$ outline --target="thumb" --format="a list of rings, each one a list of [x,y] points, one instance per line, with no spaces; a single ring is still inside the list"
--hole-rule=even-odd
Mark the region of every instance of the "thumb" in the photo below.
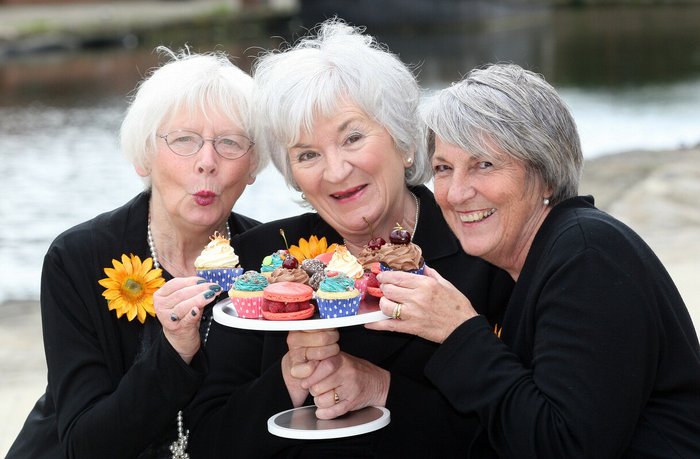
[[[444,278],[435,270],[430,267],[426,264],[425,266],[423,275],[424,275],[437,281],[440,282],[444,281]]]

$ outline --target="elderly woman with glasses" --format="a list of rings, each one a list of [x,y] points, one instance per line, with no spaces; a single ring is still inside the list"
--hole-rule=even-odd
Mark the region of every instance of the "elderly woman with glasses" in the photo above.
[[[210,323],[209,305],[223,289],[196,276],[194,262],[215,232],[230,238],[257,225],[256,221],[230,211],[248,184],[252,183],[264,163],[253,147],[249,114],[254,83],[251,77],[233,65],[224,53],[192,54],[186,50],[178,54],[162,49],[172,59],[141,82],[121,127],[121,147],[147,188],[125,205],[66,231],[51,244],[42,267],[41,308],[48,373],[48,390],[33,410],[8,457],[131,458],[169,457],[173,451],[178,458],[186,444],[186,432],[179,411],[190,401],[203,379],[206,367],[201,351],[202,340]]]
[[[423,134],[417,115],[420,90],[410,69],[371,37],[337,19],[327,21],[293,47],[263,56],[255,65],[257,137],[287,182],[303,194],[316,211],[259,226],[232,241],[244,267],[258,270],[265,255],[284,247],[279,230],[283,229],[290,243],[315,235],[340,244],[357,257],[372,238],[389,239],[397,222],[412,233],[414,243],[420,246],[426,264],[437,268],[462,289],[476,297],[477,309],[496,322],[513,284],[505,273],[463,252],[443,219],[430,190],[422,184],[430,178]],[[211,371],[192,405],[192,454],[202,457],[453,457],[466,447],[464,432],[476,423],[474,417],[458,414],[423,375],[424,364],[438,346],[413,336],[371,332],[361,327],[345,327],[331,330],[258,333],[238,330],[213,323],[206,351]],[[319,419],[333,419],[368,406],[381,406],[392,412],[389,425],[375,432],[351,438],[306,441],[280,438],[267,433],[267,419],[275,413],[309,404]]]
[[[576,196],[583,160],[577,128],[563,101],[542,77],[514,65],[494,65],[471,71],[461,82],[439,92],[425,103],[422,114],[433,136],[432,160],[436,200],[464,250],[506,270],[516,282],[502,322],[495,329],[475,309],[469,292],[461,292],[434,270],[427,269],[424,277],[395,272],[381,273],[382,309],[389,314],[401,303],[401,318],[367,325],[374,329],[414,334],[441,345],[426,365],[426,374],[458,411],[479,417],[480,431],[462,457],[541,458],[700,458],[700,346],[687,309],[667,271],[649,247],[630,228],[595,207],[592,196]]]

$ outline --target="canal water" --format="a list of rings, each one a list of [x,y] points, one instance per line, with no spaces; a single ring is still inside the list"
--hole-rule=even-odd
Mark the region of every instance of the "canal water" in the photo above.
[[[551,10],[502,17],[434,30],[384,29],[378,25],[368,30],[417,70],[422,84],[427,90],[442,88],[470,69],[489,62],[510,61],[541,73],[558,89],[570,107],[579,126],[586,158],[638,149],[667,149],[700,144],[700,7],[611,7],[598,9]],[[0,248],[0,304],[7,300],[38,299],[42,258],[52,239],[60,232],[103,211],[119,206],[143,188],[142,184],[120,153],[116,137],[129,95],[137,82],[158,61],[150,46],[127,49],[122,47],[57,54],[41,54],[0,61]],[[297,194],[288,190],[275,170],[269,167],[247,191],[236,206],[239,212],[264,221],[300,213]],[[237,63],[246,70],[260,49],[276,46],[280,40],[258,36],[229,42],[224,33],[217,46],[238,57]],[[215,49],[210,40],[200,43],[191,32],[186,39],[164,41],[174,48],[188,42],[198,51]]]

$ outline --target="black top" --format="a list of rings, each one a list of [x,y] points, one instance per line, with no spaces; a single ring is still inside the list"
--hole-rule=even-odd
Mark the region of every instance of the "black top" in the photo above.
[[[280,361],[287,351],[286,332],[254,332],[225,327],[216,323],[212,325],[206,350],[211,370],[186,416],[194,422],[190,440],[192,457],[241,457],[250,458],[275,457],[424,457],[460,457],[467,446],[465,430],[476,427],[476,417],[457,413],[423,374],[424,365],[436,349],[436,344],[411,335],[368,330],[361,326],[340,328],[340,348],[344,352],[369,361],[392,372],[386,407],[391,411],[391,424],[376,432],[346,439],[305,441],[279,438],[267,432],[267,419],[274,414],[293,407],[283,380]],[[426,263],[470,296],[479,310],[497,319],[510,293],[512,282],[504,272],[479,259],[466,255],[446,224],[431,192],[425,186],[411,189],[420,199],[420,215],[414,242],[422,248]],[[232,241],[244,268],[258,270],[263,257],[285,246],[278,229],[283,228],[290,244],[313,235],[327,237],[329,244],[343,239],[315,213],[309,213],[262,225]],[[314,404],[310,397],[305,404]]]
[[[143,260],[151,256],[147,241],[147,219],[150,194],[145,191],[123,206],[70,229],[57,237],[50,247],[44,261],[41,286],[41,307],[45,349],[48,367],[48,386],[43,406],[37,407],[47,416],[57,413],[58,436],[67,458],[89,458],[170,457],[167,447],[177,437],[176,413],[189,402],[203,379],[206,369],[205,360],[200,352],[188,366],[166,340],[157,318],[148,316],[143,325],[136,319],[130,322],[123,316],[118,320],[114,311],[110,311],[98,280],[106,277],[104,267],[112,267],[112,259],[120,260],[122,254],[136,254]],[[242,232],[258,224],[255,220],[232,213],[228,223],[232,231]],[[32,442],[33,431],[28,422],[17,441],[17,448]],[[202,328],[210,322],[203,317]],[[163,273],[166,280],[172,277],[167,273]]]
[[[483,318],[470,319],[454,331],[432,358],[425,373],[461,413],[477,413],[483,428],[470,457],[481,458],[495,456],[515,458],[623,457],[646,458],[700,458],[700,352],[697,335],[685,305],[666,270],[648,246],[629,228],[593,206],[592,198],[577,197],[561,203],[550,212],[536,236],[506,310],[500,341]]]

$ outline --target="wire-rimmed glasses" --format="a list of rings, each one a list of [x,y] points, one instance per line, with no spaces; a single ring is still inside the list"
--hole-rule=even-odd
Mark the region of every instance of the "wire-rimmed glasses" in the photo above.
[[[164,139],[170,150],[177,155],[185,157],[195,155],[202,147],[206,141],[212,142],[214,148],[218,155],[226,159],[237,159],[245,155],[253,146],[254,142],[245,136],[237,134],[226,134],[218,136],[214,138],[205,138],[195,132],[184,130],[176,130],[157,137]]]

